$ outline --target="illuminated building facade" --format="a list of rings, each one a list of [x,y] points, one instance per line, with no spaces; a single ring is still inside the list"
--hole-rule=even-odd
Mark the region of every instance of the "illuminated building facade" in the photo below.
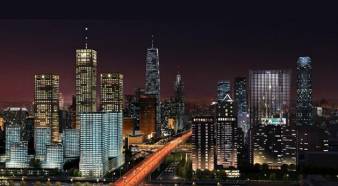
[[[21,141],[21,127],[18,125],[6,125],[5,132],[5,147],[6,155],[10,155],[11,146]]]
[[[152,47],[147,49],[146,54],[146,68],[145,81],[146,79],[145,86],[145,93],[149,95],[153,95],[156,99],[156,136],[159,137],[161,136],[161,124],[160,119],[161,121],[160,108],[160,78],[159,59],[159,55],[158,48],[155,48],[152,43]]]
[[[25,120],[29,115],[27,108],[23,107],[9,107],[5,109],[4,109],[2,113],[3,114],[3,118],[6,124],[12,125],[13,124],[19,125],[24,128]]]
[[[80,171],[83,176],[96,176],[94,177],[103,176],[108,170],[110,168],[108,160],[112,158],[118,159],[118,166],[122,164],[122,152],[123,148],[122,127],[122,113],[104,112],[96,112],[94,113],[81,113],[80,116],[81,121],[80,138]]]
[[[215,140],[216,138],[216,160],[217,158],[216,164],[224,168],[237,167],[237,144],[236,137],[237,123],[235,111],[234,106],[234,102],[231,98],[229,94],[226,94],[222,101],[218,101],[216,108],[216,121],[215,125],[216,135]]]
[[[40,127],[34,129],[34,139],[35,155],[37,159],[44,160],[46,155],[46,146],[51,144],[51,128],[47,127]]]
[[[28,143],[25,141],[20,141],[22,142],[18,142],[11,145],[10,150],[9,157],[10,155],[9,161],[6,162],[6,168],[27,168],[29,167],[28,154]]]
[[[297,141],[296,134],[296,129],[286,125],[274,125],[270,124],[266,125],[260,124],[253,129],[254,141],[253,149],[254,157],[254,161],[253,159],[254,164],[268,164],[269,168],[278,169],[284,164],[290,165],[291,164],[296,165],[296,139]]]
[[[183,90],[184,86],[182,78],[183,77],[179,74],[176,75],[175,88],[175,102],[174,100],[176,107],[175,111],[176,113],[175,128],[175,132],[177,132],[177,130],[181,130],[185,127],[184,124],[184,112],[185,108]]]
[[[46,146],[46,156],[45,161],[41,164],[42,168],[47,169],[57,169],[62,170],[63,168],[64,159],[63,148],[62,144],[51,144]]]
[[[312,62],[310,57],[299,57],[297,63],[297,93],[296,114],[296,124],[299,126],[313,125],[313,115],[312,94]]]
[[[101,89],[101,93],[100,100],[101,108],[103,112],[122,112],[123,110],[123,75],[119,73],[104,73],[100,75]]]
[[[64,156],[66,158],[76,158],[80,157],[80,129],[65,129],[63,132],[64,137],[63,138]]]
[[[215,148],[214,139],[214,117],[204,116],[193,117],[192,128],[192,167],[193,171],[195,171],[199,169],[202,170],[207,170],[211,171],[214,170],[214,152]]]
[[[230,93],[230,81],[224,80],[220,81],[218,81],[217,86],[217,99],[218,101],[222,101],[228,93],[229,95]]]
[[[55,143],[60,142],[59,123],[59,76],[51,74],[41,74],[39,75],[35,75],[35,83],[34,106],[34,115],[35,119],[34,123],[36,128],[45,127],[51,127],[51,140]]]
[[[96,91],[97,69],[97,51],[90,49],[84,48],[86,49],[77,49],[76,52],[76,117],[76,128],[80,129],[80,121],[79,114],[85,112],[96,112],[97,107],[96,106]]]
[[[250,123],[254,126],[258,124],[265,123],[269,122],[272,118],[278,118],[284,122],[287,122],[290,102],[291,74],[289,70],[259,70],[255,71],[250,71]]]
[[[248,100],[247,98],[248,94],[247,89],[247,79],[244,77],[238,77],[235,79],[234,88],[234,92],[235,100],[237,111],[237,115],[238,127],[242,130],[244,134],[244,138],[246,138],[250,127],[249,122],[248,104]]]

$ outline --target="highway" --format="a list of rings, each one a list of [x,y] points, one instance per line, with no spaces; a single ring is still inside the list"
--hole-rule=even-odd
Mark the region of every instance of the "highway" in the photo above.
[[[122,177],[112,184],[114,186],[134,186],[141,184],[145,178],[155,170],[161,163],[165,158],[168,155],[179,145],[187,140],[191,137],[192,133],[192,131],[190,131],[178,137],[169,142],[161,148],[159,149],[137,165],[122,176]]]

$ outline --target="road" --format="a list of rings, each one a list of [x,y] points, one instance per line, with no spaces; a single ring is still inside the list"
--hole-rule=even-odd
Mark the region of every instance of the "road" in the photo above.
[[[169,142],[161,148],[159,149],[137,165],[129,171],[114,183],[111,185],[120,186],[129,186],[138,185],[142,183],[144,179],[158,167],[165,158],[168,155],[179,145],[187,140],[191,137],[192,133],[192,131],[190,131],[178,137]]]

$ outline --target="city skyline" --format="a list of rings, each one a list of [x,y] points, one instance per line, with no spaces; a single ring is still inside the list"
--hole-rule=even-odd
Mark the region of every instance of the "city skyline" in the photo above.
[[[236,76],[248,76],[248,71],[254,69],[281,69],[292,69],[292,85],[291,97],[295,99],[296,91],[296,83],[295,76],[297,59],[301,56],[310,56],[313,61],[313,94],[314,100],[327,99],[336,101],[335,96],[338,90],[335,86],[331,86],[323,79],[327,78],[334,79],[337,74],[325,72],[332,72],[336,64],[331,61],[338,60],[338,56],[333,52],[335,47],[330,44],[319,43],[318,47],[312,47],[316,42],[327,41],[327,35],[315,40],[305,36],[299,37],[298,40],[285,42],[283,38],[290,33],[271,27],[266,36],[253,30],[251,41],[245,44],[245,37],[241,38],[234,32],[243,29],[235,24],[228,32],[226,23],[209,22],[203,21],[199,22],[193,21],[185,25],[183,20],[178,22],[168,21],[161,23],[138,20],[115,21],[109,20],[72,21],[60,20],[47,21],[41,20],[1,20],[4,28],[0,33],[0,38],[4,42],[0,44],[4,57],[1,62],[4,67],[0,71],[1,83],[8,88],[0,93],[1,102],[9,101],[30,102],[34,99],[31,92],[26,90],[33,90],[33,75],[41,73],[54,73],[60,75],[60,92],[64,95],[66,104],[71,103],[71,96],[75,94],[74,85],[74,53],[76,49],[84,47],[84,39],[83,29],[86,24],[89,28],[88,35],[88,47],[96,50],[99,65],[97,73],[103,73],[109,71],[119,72],[125,75],[125,94],[132,94],[137,87],[144,88],[145,51],[151,46],[151,34],[155,35],[155,46],[161,50],[161,92],[162,98],[166,98],[174,93],[172,86],[177,72],[181,73],[185,80],[186,94],[186,101],[208,103],[214,99],[216,95],[212,90],[219,80],[229,80],[233,83]],[[205,70],[214,72],[206,77],[193,75],[198,73],[205,74]],[[20,78],[8,79],[8,71]],[[208,32],[204,33],[207,27],[214,28],[213,35]],[[201,84],[206,87],[202,92],[199,88]],[[308,46],[303,46],[307,42],[315,42]],[[254,44],[261,39],[265,42],[258,44]],[[315,34],[319,34],[317,30],[310,30]],[[296,37],[296,32],[290,35]],[[280,35],[273,35],[274,31]],[[181,27],[183,32],[178,32]],[[150,27],[144,29],[144,25]],[[164,31],[169,28],[169,32]],[[28,44],[33,44],[29,48]],[[21,55],[16,55],[20,51]]]

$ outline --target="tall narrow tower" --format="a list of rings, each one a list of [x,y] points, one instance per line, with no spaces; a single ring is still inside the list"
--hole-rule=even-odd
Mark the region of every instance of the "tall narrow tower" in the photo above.
[[[179,72],[176,76],[175,87],[175,97],[176,115],[176,125],[178,125],[174,128],[177,130],[178,129],[180,130],[184,128],[184,118],[183,120],[184,114],[184,110],[185,110],[183,90],[184,86],[181,74]],[[175,132],[177,132],[176,130]]]
[[[42,74],[38,75],[35,75],[35,81],[34,104],[34,112],[35,128],[51,128],[51,138],[52,142],[60,142],[59,135],[59,113],[58,115],[59,107],[59,76],[51,74]]]
[[[299,57],[297,63],[297,93],[296,114],[296,124],[299,126],[309,126],[313,124],[312,101],[312,79],[311,70],[312,72],[311,58],[309,57]]]
[[[159,55],[158,48],[154,48],[154,40],[152,37],[152,44],[151,48],[148,48],[146,54],[146,75],[145,80],[146,78],[145,87],[145,94],[152,95],[157,98],[156,99],[156,135],[158,138],[161,134],[161,130],[160,117],[161,119],[160,112],[160,80],[159,59]]]
[[[80,128],[80,123],[79,114],[85,112],[96,112],[96,91],[97,69],[97,52],[92,49],[88,49],[87,39],[88,41],[87,33],[88,29],[86,26],[85,31],[85,47],[82,49],[77,49],[76,52],[76,128]]]
[[[100,106],[101,110],[105,112],[122,112],[123,110],[123,75],[120,73],[102,73],[100,76],[101,87]]]

